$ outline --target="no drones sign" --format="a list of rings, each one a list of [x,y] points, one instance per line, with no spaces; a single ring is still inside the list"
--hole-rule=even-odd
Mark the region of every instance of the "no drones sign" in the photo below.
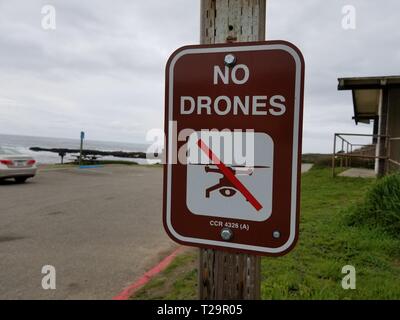
[[[165,104],[166,162],[164,169],[164,226],[171,238],[180,243],[208,248],[222,249],[266,255],[282,255],[293,248],[297,240],[299,217],[299,197],[303,101],[304,63],[301,52],[292,44],[281,40],[250,43],[190,46],[180,48],[171,55],[166,68],[166,100]]]

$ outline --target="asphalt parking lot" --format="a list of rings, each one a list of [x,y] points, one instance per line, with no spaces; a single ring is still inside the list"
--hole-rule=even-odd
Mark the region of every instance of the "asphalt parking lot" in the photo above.
[[[162,169],[158,167],[136,166],[108,166],[94,169],[66,168],[41,170],[36,177],[25,184],[20,184],[0,182],[0,299],[111,299],[176,247],[166,235],[162,226]],[[56,290],[43,290],[41,283],[44,276],[41,272],[44,265],[53,265],[56,270]]]

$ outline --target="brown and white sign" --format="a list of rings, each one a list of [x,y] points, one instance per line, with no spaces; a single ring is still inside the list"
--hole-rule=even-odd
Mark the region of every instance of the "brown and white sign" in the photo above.
[[[166,138],[164,176],[164,226],[171,238],[181,244],[267,255],[281,255],[293,249],[298,237],[302,123],[304,75],[304,62],[301,52],[293,45],[284,41],[269,41],[263,42],[213,45],[187,46],[174,51],[167,64],[166,72],[165,129]]]

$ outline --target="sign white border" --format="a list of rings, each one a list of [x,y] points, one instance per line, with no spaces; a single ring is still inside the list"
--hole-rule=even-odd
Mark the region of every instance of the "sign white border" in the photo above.
[[[291,47],[285,44],[265,44],[261,45],[240,46],[230,47],[206,48],[190,48],[180,51],[171,61],[168,72],[169,81],[168,120],[168,141],[167,184],[166,220],[168,229],[175,238],[181,241],[214,246],[224,247],[275,254],[283,252],[291,246],[295,239],[296,226],[297,192],[298,156],[298,141],[300,126],[299,127],[300,115],[300,106],[302,61],[298,53]],[[263,247],[231,242],[218,241],[198,238],[186,237],[181,235],[175,231],[172,225],[171,220],[172,163],[173,137],[172,128],[170,124],[173,119],[173,90],[174,68],[177,61],[185,55],[193,54],[206,53],[238,52],[249,51],[263,51],[273,50],[281,50],[287,52],[293,57],[296,66],[295,87],[295,101],[293,133],[293,142],[291,200],[291,214],[290,235],[288,241],[282,246],[275,248]]]

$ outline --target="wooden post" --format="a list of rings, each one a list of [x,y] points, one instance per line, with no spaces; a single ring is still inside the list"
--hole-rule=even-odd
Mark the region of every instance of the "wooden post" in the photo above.
[[[199,270],[199,298],[203,300],[227,299],[234,300],[249,299],[253,300],[260,299],[261,274],[261,260],[259,256],[226,252],[219,250],[200,249]],[[256,41],[265,40],[266,0],[201,0],[201,34],[200,38],[201,44],[206,44]]]
[[[337,135],[335,132],[334,137],[333,149],[332,160],[332,177],[334,178],[336,176],[335,172],[336,158],[335,160],[336,154],[336,145]]]
[[[386,173],[388,159],[387,161],[387,150],[388,138],[387,140],[388,132],[388,110],[389,100],[388,89],[384,88],[386,89],[382,89],[382,97],[380,109],[379,137],[378,140],[378,156],[380,157],[378,161],[378,177],[383,177]]]
[[[354,145],[350,144],[350,153],[352,156],[353,152],[353,146]],[[349,162],[349,167],[353,166],[352,165],[352,157],[350,157]]]
[[[342,140],[341,146],[341,150],[340,154],[341,152],[340,163],[340,167],[342,170],[343,166],[343,161],[344,145],[344,141],[342,137],[340,138],[342,139],[341,142]]]
[[[379,116],[378,116],[374,118],[373,123],[373,135],[374,135],[372,140],[372,144],[376,145],[378,141],[378,139],[377,135],[379,135]]]
[[[389,161],[391,158],[391,139],[389,135],[386,139],[387,143],[387,155],[385,171],[386,174],[390,174],[391,169],[390,166],[390,161]]]

